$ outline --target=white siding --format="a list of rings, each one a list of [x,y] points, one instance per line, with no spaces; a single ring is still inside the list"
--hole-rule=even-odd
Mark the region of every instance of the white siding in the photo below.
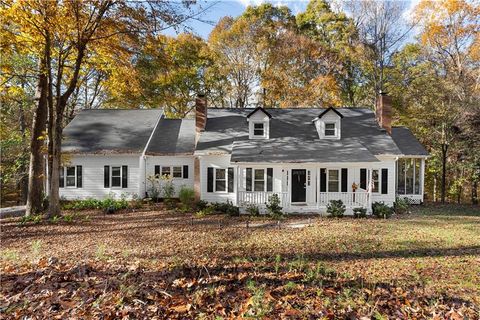
[[[140,171],[140,155],[72,155],[69,160],[69,165],[73,166],[82,165],[82,188],[67,188],[69,187],[60,188],[60,196],[69,200],[78,199],[94,198],[99,199],[105,198],[111,194],[117,198],[119,198],[123,195],[130,199],[133,195],[140,195],[139,183]],[[128,188],[104,188],[104,165],[115,166],[128,166]]]
[[[212,156],[200,156],[201,194],[201,199],[210,202],[225,202],[229,199],[232,203],[236,204],[236,197],[238,176],[237,165],[230,165],[230,155],[216,155]],[[207,167],[219,168],[223,168],[234,167],[234,193],[220,192],[207,192]]]
[[[146,189],[147,193],[151,186],[151,185],[147,178],[155,174],[154,169],[155,165],[166,166],[182,166],[182,175],[183,173],[183,166],[188,165],[188,178],[172,178],[175,190],[175,195],[178,195],[178,192],[182,186],[194,187],[194,156],[146,156],[146,164],[145,179]]]

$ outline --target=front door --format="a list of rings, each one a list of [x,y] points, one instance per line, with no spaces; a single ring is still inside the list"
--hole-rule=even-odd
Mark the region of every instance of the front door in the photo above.
[[[292,189],[291,191],[292,193],[291,198],[292,203],[299,202],[306,202],[306,170],[304,169],[292,169],[292,181],[291,185]]]

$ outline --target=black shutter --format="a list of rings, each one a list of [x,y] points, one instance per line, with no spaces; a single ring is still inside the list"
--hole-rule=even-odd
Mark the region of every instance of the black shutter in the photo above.
[[[156,176],[158,175],[159,177],[160,173],[160,165],[155,165],[154,168],[154,175]]]
[[[64,167],[60,167],[59,170],[59,187],[62,188],[64,187],[65,183],[64,171]]]
[[[273,168],[267,168],[267,192],[273,191]]]
[[[213,192],[213,186],[214,180],[213,182],[214,174],[214,168],[212,167],[208,167],[207,170],[207,192]]]
[[[326,169],[322,168],[321,170],[320,168],[320,192],[326,192]]]
[[[128,188],[128,166],[122,166],[122,188]]]
[[[104,188],[109,188],[110,184],[110,167],[108,166],[104,166]]]
[[[188,179],[189,175],[188,174],[188,165],[184,165],[183,168],[183,177],[184,179]]]
[[[348,169],[346,168],[342,168],[341,171],[341,192],[347,192],[348,190],[347,182],[348,180]]]
[[[382,172],[381,177],[381,194],[387,194],[388,192],[388,169],[384,168],[381,172]]]
[[[76,167],[77,173],[76,171],[77,177],[77,188],[82,188],[82,165],[81,167],[80,165]]]
[[[367,188],[367,169],[360,169],[360,188],[366,190]]]
[[[252,168],[246,168],[246,191],[252,191]]]
[[[234,169],[233,167],[229,167],[228,170],[228,191],[229,193],[234,192]]]

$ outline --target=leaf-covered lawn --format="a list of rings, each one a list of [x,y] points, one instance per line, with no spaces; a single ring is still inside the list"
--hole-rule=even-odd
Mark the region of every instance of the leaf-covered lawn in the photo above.
[[[244,217],[211,216],[194,220],[188,215],[158,211],[127,213],[108,216],[90,213],[90,219],[77,219],[72,223],[18,225],[18,219],[2,220],[2,238],[0,316],[8,318],[43,314],[49,317],[109,317],[208,318],[232,318],[243,317],[266,318],[342,318],[346,317],[439,318],[457,317],[480,318],[480,209],[473,207],[416,207],[413,214],[385,220],[361,219],[291,218],[281,223],[280,228],[270,221],[253,221],[247,229]]]

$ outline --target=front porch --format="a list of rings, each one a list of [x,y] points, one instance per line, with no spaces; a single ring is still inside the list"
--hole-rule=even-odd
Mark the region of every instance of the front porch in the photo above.
[[[291,202],[291,198],[289,192],[271,192],[239,191],[237,197],[237,202],[240,207],[245,207],[252,204],[258,206],[261,210],[265,210],[266,204],[268,200],[273,194],[277,194],[280,200],[280,204],[285,212],[325,212],[327,207],[331,200],[341,200],[347,208],[347,213],[352,211],[353,208],[363,207],[370,211],[371,205],[371,192],[364,191],[348,192],[319,192],[314,203],[300,202]]]

